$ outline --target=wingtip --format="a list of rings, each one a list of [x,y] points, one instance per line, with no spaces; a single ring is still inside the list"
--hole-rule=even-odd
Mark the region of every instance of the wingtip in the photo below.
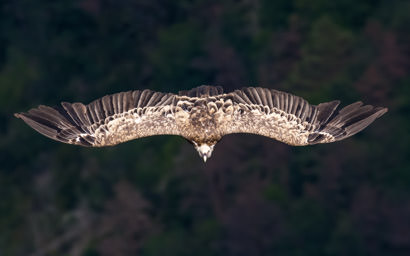
[[[73,104],[71,104],[71,103],[63,101],[64,102],[59,103],[62,104],[60,105],[64,107],[64,109],[66,109]]]
[[[384,115],[384,114],[388,112],[388,108],[386,107],[378,107],[375,109],[376,117],[377,118],[378,118]]]
[[[14,115],[16,118],[20,118],[21,119],[23,115],[23,113],[14,113]]]
[[[334,137],[336,141],[344,139],[350,137],[363,130],[376,120],[378,118],[385,114],[389,109],[385,107],[375,107],[371,105],[364,105],[360,100],[342,109],[337,116],[326,125],[323,130]],[[328,126],[330,128],[327,130],[326,130]]]

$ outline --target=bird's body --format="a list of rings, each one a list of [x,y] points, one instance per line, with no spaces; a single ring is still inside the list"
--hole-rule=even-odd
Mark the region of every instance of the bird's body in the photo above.
[[[40,106],[31,110],[27,113],[15,114],[33,128],[44,135],[58,141],[77,145],[98,147],[114,145],[133,139],[156,135],[179,135],[192,142],[202,158],[206,161],[210,157],[216,143],[225,135],[233,133],[251,133],[269,137],[291,145],[300,146],[312,144],[333,142],[349,137],[362,130],[388,110],[385,108],[375,107],[357,102],[337,111],[338,101],[323,103],[316,106],[309,104],[306,100],[288,93],[262,88],[245,88],[224,94],[221,87],[207,86],[201,86],[188,91],[183,91],[178,94],[155,92],[149,90],[124,92],[106,96],[96,100],[87,105],[80,103],[63,103],[57,107]]]

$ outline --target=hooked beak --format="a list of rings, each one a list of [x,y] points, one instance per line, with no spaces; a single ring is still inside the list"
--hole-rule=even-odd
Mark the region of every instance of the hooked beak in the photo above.
[[[194,144],[196,149],[198,152],[200,156],[203,160],[205,163],[211,156],[215,145],[210,145],[210,146],[206,144],[202,144],[198,146],[197,144]]]

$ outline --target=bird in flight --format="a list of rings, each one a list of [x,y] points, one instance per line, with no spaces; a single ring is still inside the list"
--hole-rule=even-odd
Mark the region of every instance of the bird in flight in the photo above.
[[[90,147],[110,146],[134,139],[156,135],[179,135],[191,142],[204,161],[210,158],[215,146],[224,135],[235,133],[250,133],[269,137],[293,146],[300,146],[339,141],[349,137],[361,131],[386,112],[387,108],[364,105],[359,101],[338,110],[339,100],[312,105],[302,98],[288,93],[271,89],[250,87],[225,93],[221,87],[203,85],[187,91],[180,91],[179,94],[156,92],[148,89],[123,92],[105,96],[88,104],[62,102],[60,106],[52,107],[41,105],[24,113],[16,113],[15,116],[21,119],[38,132],[54,140],[66,143]]]

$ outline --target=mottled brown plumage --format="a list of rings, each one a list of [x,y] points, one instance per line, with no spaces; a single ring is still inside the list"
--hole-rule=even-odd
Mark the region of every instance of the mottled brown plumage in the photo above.
[[[16,114],[16,117],[21,118],[31,127],[45,136],[61,142],[78,145],[98,147],[114,145],[133,139],[156,135],[180,135],[192,142],[204,160],[210,157],[214,146],[224,135],[235,133],[251,133],[266,136],[288,144],[297,146],[338,141],[349,137],[364,129],[377,118],[387,112],[387,108],[375,107],[357,102],[338,110],[339,101],[333,101],[320,104],[316,106],[309,104],[306,100],[291,94],[270,89],[250,87],[224,94],[221,87],[207,86],[201,86],[188,91],[182,91],[177,95],[169,93],[154,92],[150,90],[123,92],[105,96],[86,105],[79,103],[64,103],[56,107],[40,106],[25,113]]]

